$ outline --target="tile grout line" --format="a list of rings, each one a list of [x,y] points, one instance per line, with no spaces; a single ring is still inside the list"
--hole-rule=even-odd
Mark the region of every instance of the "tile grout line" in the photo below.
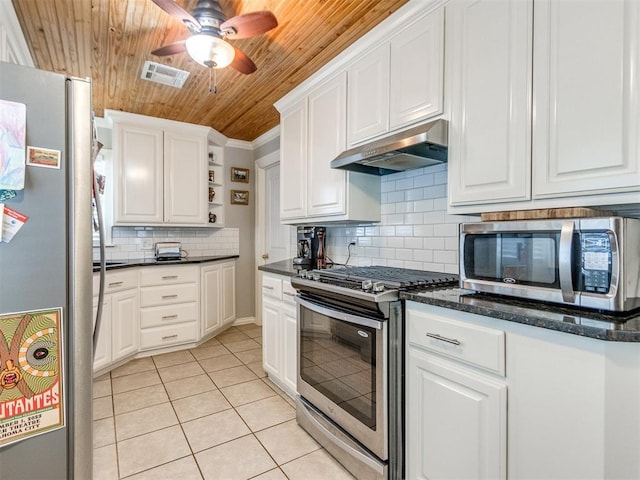
[[[222,338],[218,337],[212,337],[219,341],[214,346],[221,346],[238,361],[240,365],[233,366],[218,370],[207,371],[201,363],[202,361],[214,359],[221,355],[205,358],[197,358],[191,349],[185,349],[191,358],[189,361],[185,361],[161,367],[157,364],[155,356],[150,356],[153,368],[139,372],[131,372],[116,378],[126,377],[128,375],[147,372],[154,372],[158,377],[168,400],[175,415],[177,422],[187,442],[191,454],[149,468],[131,475],[136,475],[184,458],[192,457],[200,474],[204,479],[204,475],[200,465],[197,460],[192,446],[184,429],[183,424],[184,423],[206,417],[207,415],[200,417],[191,418],[185,422],[181,421],[173,401],[175,401],[201,394],[196,393],[175,399],[171,398],[164,379],[160,373],[161,368],[168,368],[179,365],[195,362],[198,366],[212,383],[215,388],[229,404],[231,408],[226,408],[220,411],[233,409],[234,413],[238,416],[249,431],[249,433],[240,437],[226,441],[203,450],[204,451],[214,448],[250,435],[251,434],[275,465],[275,467],[255,476],[258,476],[269,471],[277,469],[287,478],[288,478],[282,469],[282,466],[295,461],[305,456],[306,454],[295,457],[280,465],[266,447],[256,434],[291,421],[291,419],[285,420],[254,431],[240,414],[237,408],[271,398],[277,398],[285,402],[289,407],[294,408],[290,401],[290,397],[276,384],[272,382],[261,367],[261,374],[248,367],[249,364],[260,362],[260,360],[248,361],[251,357],[245,357],[247,361],[243,360],[238,354],[252,350],[258,350],[258,348],[253,348],[237,351],[232,351],[225,345],[251,340],[257,343],[261,352],[264,346],[255,340],[259,336],[251,337],[242,331],[234,331],[226,336],[235,335],[244,335],[245,339],[230,342],[224,343],[225,335],[222,333]],[[231,403],[230,399],[221,388],[231,387],[245,383],[254,382],[260,379],[260,383],[267,387],[274,394],[269,396],[238,405]],[[212,373],[232,369],[232,368],[243,367],[249,370],[256,378],[220,387],[211,376]],[[116,456],[116,466],[118,473],[118,478],[120,478],[119,445],[121,442],[117,439],[115,396],[121,394],[132,392],[138,389],[124,391],[116,394],[113,389],[113,383],[114,379],[109,371],[109,379],[111,390],[111,402],[113,413],[112,421],[114,432],[114,437]],[[142,407],[122,413],[123,414],[137,411],[148,407]],[[314,451],[322,450],[322,446],[319,446]],[[168,427],[163,427],[154,431],[158,431]],[[151,387],[151,384],[141,388]],[[147,434],[152,432],[144,432]],[[123,440],[129,440],[129,438]]]

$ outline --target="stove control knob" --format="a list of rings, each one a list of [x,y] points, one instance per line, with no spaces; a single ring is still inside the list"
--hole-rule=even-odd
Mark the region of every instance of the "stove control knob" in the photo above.
[[[376,293],[383,292],[385,289],[385,287],[383,283],[381,282],[374,282],[372,288],[373,292]]]
[[[312,274],[313,280],[318,281],[320,280],[320,272],[316,271],[313,271]]]
[[[300,278],[307,278],[307,270],[303,269],[301,270],[300,270],[298,274]]]
[[[372,289],[372,281],[370,280],[363,280],[361,286],[363,291],[368,291]]]

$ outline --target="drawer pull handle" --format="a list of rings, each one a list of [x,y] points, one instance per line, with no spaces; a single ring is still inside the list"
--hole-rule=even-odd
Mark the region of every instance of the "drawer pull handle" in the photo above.
[[[294,297],[296,294],[288,292],[283,292],[283,294],[291,297]]]
[[[122,281],[119,281],[115,282],[111,282],[109,283],[109,287],[114,287],[123,285],[124,282]]]
[[[461,342],[455,339],[448,338],[437,334],[431,333],[426,333],[426,336],[434,339],[452,344],[458,346],[462,343]]]
[[[174,280],[178,278],[178,276],[176,275],[168,275],[166,276],[162,276],[162,280]]]
[[[174,319],[178,318],[178,315],[176,314],[172,315],[161,316],[162,320],[167,320]]]
[[[178,295],[176,294],[172,294],[174,295],[164,295],[162,296],[162,300],[165,300],[178,298]]]
[[[274,290],[274,287],[272,286],[263,285],[263,289]]]
[[[177,333],[172,335],[164,336],[162,338],[163,341],[166,340],[174,339],[178,337]]]

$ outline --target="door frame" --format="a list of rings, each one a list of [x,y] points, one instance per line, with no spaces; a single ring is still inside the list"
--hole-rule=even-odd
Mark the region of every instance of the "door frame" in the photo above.
[[[265,195],[266,185],[266,175],[265,170],[275,164],[280,162],[280,149],[256,159],[255,163],[256,181],[255,185],[256,193],[255,228],[256,235],[255,248],[255,267],[256,271],[255,300],[256,309],[255,313],[256,323],[262,325],[262,276],[257,269],[262,263],[262,254],[265,250],[266,238],[266,229],[265,225],[266,211],[266,199]],[[291,257],[291,249],[290,242],[287,242],[286,248],[287,252],[287,257]]]

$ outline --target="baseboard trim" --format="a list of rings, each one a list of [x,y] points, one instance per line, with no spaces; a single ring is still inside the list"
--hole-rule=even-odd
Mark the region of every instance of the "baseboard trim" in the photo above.
[[[256,318],[253,316],[249,317],[237,318],[232,325],[235,326],[247,324],[253,324],[260,325],[256,322]]]

